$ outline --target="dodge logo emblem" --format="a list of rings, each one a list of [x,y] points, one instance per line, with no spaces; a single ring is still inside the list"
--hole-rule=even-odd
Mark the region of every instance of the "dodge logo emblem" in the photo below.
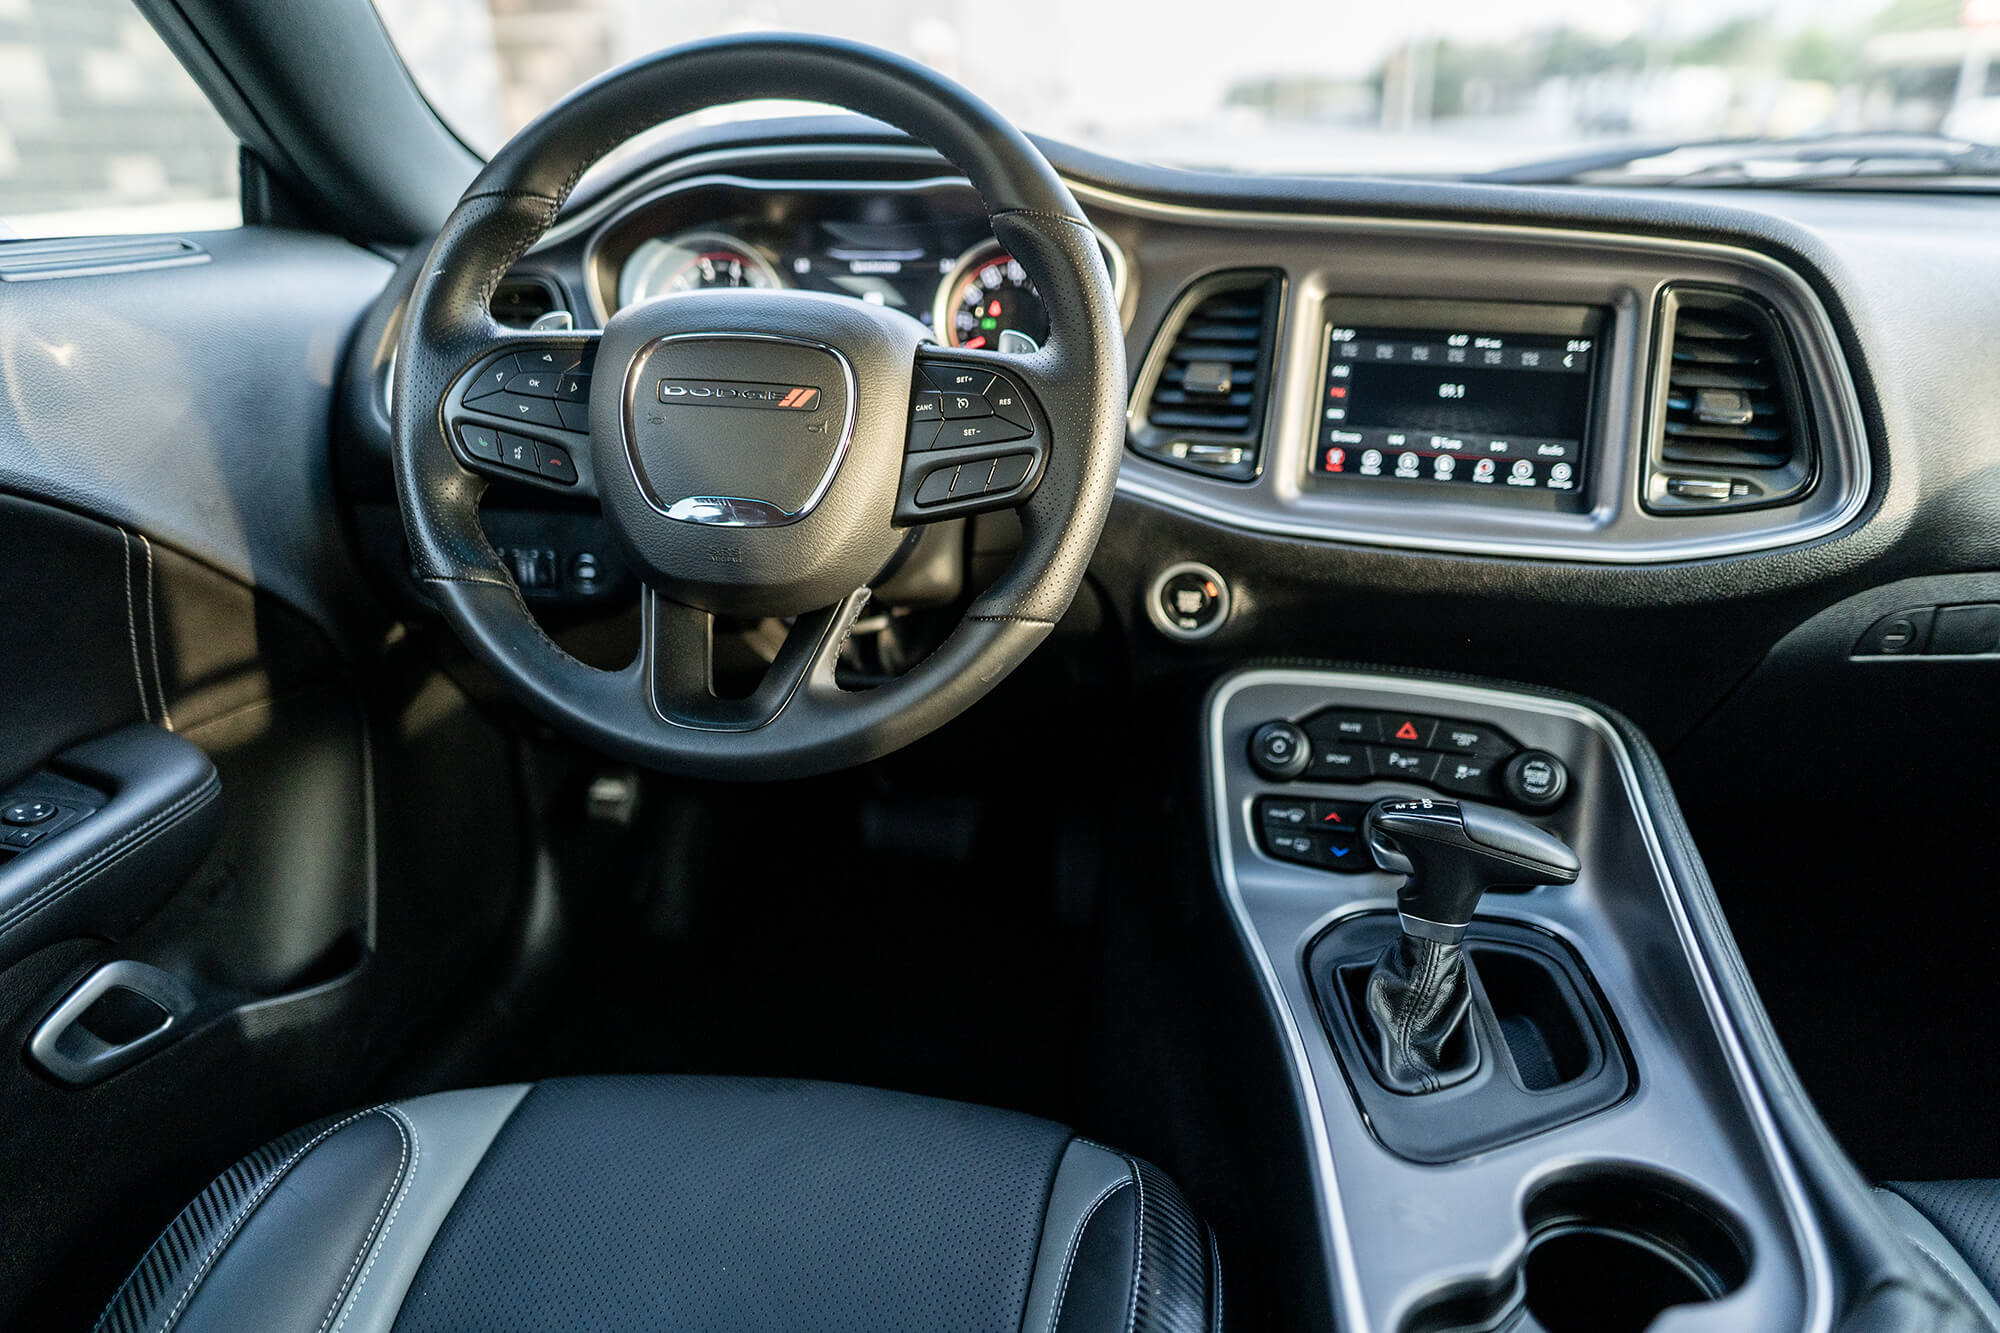
[[[821,391],[818,387],[792,384],[744,382],[698,379],[660,379],[657,395],[662,403],[811,412],[818,409],[821,403]]]

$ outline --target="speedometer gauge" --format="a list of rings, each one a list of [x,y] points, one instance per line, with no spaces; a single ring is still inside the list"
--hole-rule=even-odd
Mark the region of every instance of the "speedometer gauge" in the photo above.
[[[982,243],[963,255],[939,289],[934,312],[934,331],[948,346],[1016,352],[1034,351],[1048,336],[1048,322],[1044,303],[1020,263],[993,241]]]
[[[620,271],[618,289],[621,306],[663,295],[712,288],[773,288],[785,285],[777,271],[754,247],[724,232],[698,231],[644,241],[636,247]]]

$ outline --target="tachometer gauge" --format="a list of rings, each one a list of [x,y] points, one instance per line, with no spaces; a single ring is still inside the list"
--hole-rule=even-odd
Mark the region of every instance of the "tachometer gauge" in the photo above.
[[[993,241],[986,241],[964,254],[939,288],[934,311],[934,333],[949,346],[1015,352],[1034,351],[1048,336],[1048,320],[1042,300],[1020,263]]]
[[[772,288],[786,285],[777,271],[754,247],[723,232],[700,231],[646,240],[636,247],[620,271],[618,289],[621,306],[663,295],[703,289],[741,287]]]

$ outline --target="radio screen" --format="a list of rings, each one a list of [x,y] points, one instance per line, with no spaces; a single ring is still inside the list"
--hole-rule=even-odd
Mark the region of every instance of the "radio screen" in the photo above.
[[[1495,333],[1472,329],[1420,329],[1332,325],[1328,329],[1327,369],[1313,472],[1322,477],[1383,478],[1516,492],[1581,495],[1598,340],[1591,335]]]

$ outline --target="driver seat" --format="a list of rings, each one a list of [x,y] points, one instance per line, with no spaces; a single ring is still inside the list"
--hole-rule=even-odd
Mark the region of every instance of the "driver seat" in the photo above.
[[[1151,1166],[1032,1116],[886,1091],[795,1080],[616,1075],[441,1093],[338,1116],[280,1138],[230,1168],[179,1215],[143,1258],[97,1323],[112,1333],[190,1333],[249,1329],[336,1333],[452,1329],[779,1330],[956,1333],[1218,1333],[1222,1284],[1214,1239],[1172,1183]]]

